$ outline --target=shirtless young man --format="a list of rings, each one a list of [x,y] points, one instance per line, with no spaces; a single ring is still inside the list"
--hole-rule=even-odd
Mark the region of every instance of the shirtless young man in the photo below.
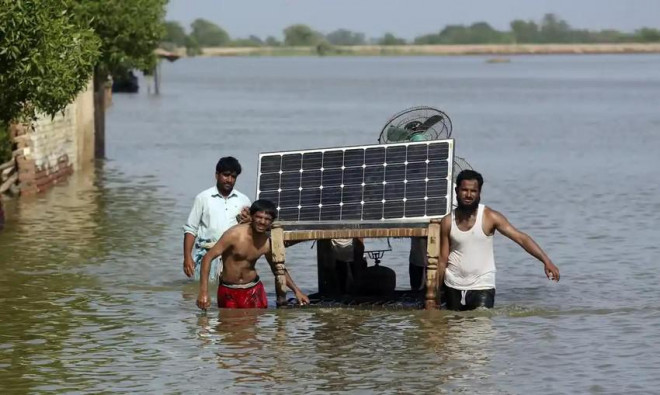
[[[199,308],[205,310],[209,308],[211,303],[208,294],[208,284],[211,261],[221,255],[224,266],[217,296],[219,308],[267,308],[267,295],[255,269],[256,261],[264,254],[274,274],[275,266],[272,260],[271,243],[267,232],[277,216],[276,208],[272,202],[265,200],[257,200],[250,207],[251,223],[235,225],[225,232],[220,239],[202,258],[199,296],[196,303]],[[286,276],[286,285],[294,292],[296,297],[301,304],[309,304],[309,299],[296,285],[287,271]]]
[[[543,263],[546,276],[551,280],[559,281],[559,270],[536,242],[528,235],[518,230],[500,213],[480,203],[480,196],[483,178],[478,172],[471,170],[464,170],[457,176],[456,187],[457,207],[442,220],[440,242],[441,249],[438,272],[438,284],[443,284],[444,279],[446,305],[449,310],[470,310],[481,307],[492,308],[494,304],[495,292],[495,266],[493,250],[493,237],[496,230],[518,244],[526,251]]]

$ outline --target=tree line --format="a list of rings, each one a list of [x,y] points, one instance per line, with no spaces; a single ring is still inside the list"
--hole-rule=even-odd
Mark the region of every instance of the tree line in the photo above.
[[[273,36],[263,39],[255,35],[244,38],[232,39],[228,32],[213,22],[203,19],[197,19],[191,24],[189,34],[177,21],[166,21],[165,26],[165,34],[162,45],[167,48],[172,47],[186,47],[189,54],[199,53],[203,47],[216,47],[239,46],[243,47],[276,46],[318,46],[329,45],[346,46],[375,44],[380,45],[405,45],[409,44],[422,45],[453,44],[524,44],[587,43],[660,42],[660,30],[646,27],[630,33],[609,29],[596,31],[572,28],[567,22],[556,15],[551,13],[546,15],[538,22],[531,20],[515,20],[510,23],[510,30],[500,31],[485,22],[477,22],[470,25],[448,25],[437,32],[419,36],[410,41],[401,38],[390,32],[378,38],[367,38],[365,34],[344,29],[339,29],[327,34],[323,34],[304,24],[297,24],[285,27],[282,41]]]

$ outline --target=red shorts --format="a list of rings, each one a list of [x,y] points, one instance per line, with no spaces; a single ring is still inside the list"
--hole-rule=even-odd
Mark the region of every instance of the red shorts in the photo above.
[[[258,279],[253,286],[246,288],[237,288],[230,285],[224,284],[221,283],[218,288],[217,299],[219,308],[241,309],[246,308],[267,308],[268,304],[267,296],[263,285]]]

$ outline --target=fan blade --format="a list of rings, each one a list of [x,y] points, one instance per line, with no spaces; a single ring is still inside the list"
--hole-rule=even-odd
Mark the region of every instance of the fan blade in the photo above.
[[[443,116],[441,115],[434,115],[430,117],[423,123],[417,128],[417,131],[423,131],[427,130],[439,122],[443,121]]]

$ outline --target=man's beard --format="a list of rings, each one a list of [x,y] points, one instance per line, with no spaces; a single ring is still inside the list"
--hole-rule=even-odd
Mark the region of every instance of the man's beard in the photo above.
[[[457,209],[467,213],[471,213],[477,210],[478,206],[480,202],[480,197],[477,197],[471,204],[467,205],[462,203],[460,199],[457,199]]]

